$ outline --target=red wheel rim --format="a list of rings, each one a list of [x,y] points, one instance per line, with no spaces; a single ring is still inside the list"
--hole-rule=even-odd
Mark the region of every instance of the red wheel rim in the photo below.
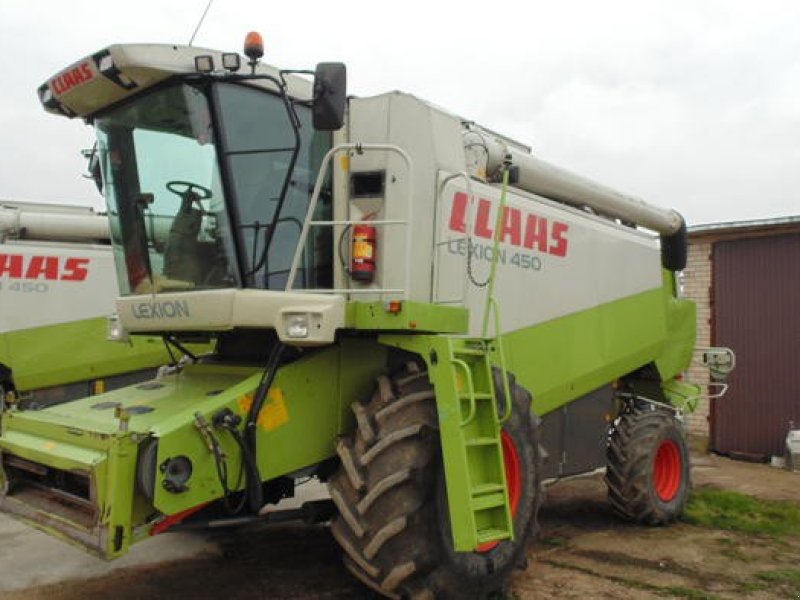
[[[511,511],[512,518],[516,517],[522,490],[522,466],[518,451],[513,438],[505,431],[501,431],[501,440],[504,462],[504,468]],[[499,541],[493,541],[479,545],[476,549],[477,552],[487,552],[499,545]]]
[[[654,463],[653,474],[653,480],[656,493],[659,499],[664,502],[672,501],[676,496],[681,486],[682,474],[682,460],[680,450],[677,444],[671,440],[666,440],[661,443],[657,450]]]

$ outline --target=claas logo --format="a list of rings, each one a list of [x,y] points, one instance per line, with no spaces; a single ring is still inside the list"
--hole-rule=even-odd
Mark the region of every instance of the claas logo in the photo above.
[[[513,206],[506,206],[500,224],[499,238],[501,242],[558,257],[565,257],[568,252],[568,224],[555,220],[549,221],[545,218]],[[483,198],[479,198],[471,235],[490,240],[494,239],[494,231],[496,211],[492,202]],[[466,233],[469,200],[467,194],[458,191],[454,196],[449,222],[449,229],[455,232]]]
[[[27,256],[19,254],[6,254],[0,253],[0,277],[12,279],[57,281],[83,281],[87,279],[90,259],[86,258],[70,258],[54,256]]]
[[[84,62],[61,73],[55,77],[50,82],[50,87],[55,94],[60,96],[68,92],[74,88],[93,79],[95,75],[89,62]]]

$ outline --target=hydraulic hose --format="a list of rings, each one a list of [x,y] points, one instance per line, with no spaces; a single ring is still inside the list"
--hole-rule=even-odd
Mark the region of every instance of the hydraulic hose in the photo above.
[[[262,483],[257,463],[257,420],[265,401],[278,369],[285,346],[282,342],[277,341],[272,349],[261,381],[257,389],[245,423],[244,444],[246,450],[244,454],[246,477],[246,493],[249,507],[252,512],[257,513],[263,505]]]

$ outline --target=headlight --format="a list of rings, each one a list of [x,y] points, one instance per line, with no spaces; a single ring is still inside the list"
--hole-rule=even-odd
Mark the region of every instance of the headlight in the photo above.
[[[213,72],[214,68],[214,63],[212,55],[199,55],[194,58],[195,68],[197,72],[202,73],[209,73]]]
[[[117,314],[113,314],[107,318],[107,340],[112,341],[129,342],[129,336],[127,332],[124,328]]]
[[[235,72],[239,70],[240,66],[240,57],[238,53],[222,53],[222,59],[223,67],[227,70],[231,72]]]
[[[286,328],[286,335],[290,338],[307,338],[309,334],[309,314],[289,314],[285,316]]]

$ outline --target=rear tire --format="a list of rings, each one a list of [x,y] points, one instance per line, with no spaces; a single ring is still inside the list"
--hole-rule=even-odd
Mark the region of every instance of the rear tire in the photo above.
[[[380,377],[375,393],[367,404],[353,404],[358,426],[353,434],[342,439],[337,448],[342,466],[328,485],[339,512],[331,527],[332,534],[345,551],[345,566],[361,581],[382,595],[392,598],[441,599],[480,599],[500,596],[512,568],[525,565],[525,542],[536,530],[536,516],[541,498],[539,474],[540,455],[535,421],[530,409],[530,395],[511,381],[514,409],[502,432],[505,455],[513,451],[513,460],[507,462],[512,470],[511,497],[516,497],[515,540],[486,545],[479,552],[457,553],[453,550],[440,450],[437,414],[434,393],[425,371],[411,363],[394,378]]]
[[[605,479],[608,487],[610,501],[615,512],[625,520],[652,525],[659,525],[674,521],[682,514],[691,487],[690,476],[690,458],[683,426],[674,415],[664,410],[655,410],[648,407],[631,409],[620,416],[611,433],[608,449],[608,461]]]

